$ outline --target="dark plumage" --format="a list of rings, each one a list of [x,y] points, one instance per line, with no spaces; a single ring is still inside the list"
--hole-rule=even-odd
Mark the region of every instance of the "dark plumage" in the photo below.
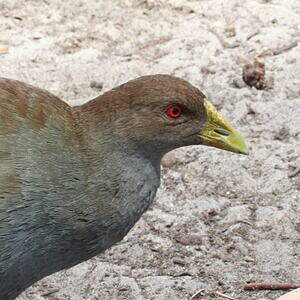
[[[152,202],[160,183],[160,162],[163,155],[172,149],[188,145],[204,144],[244,154],[248,151],[242,139],[224,119],[218,114],[200,91],[185,81],[168,75],[155,75],[142,77],[124,84],[81,106],[72,108],[50,93],[17,81],[0,78],[0,284],[0,299],[13,299],[29,286],[40,279],[59,270],[73,266],[98,254],[122,239]]]

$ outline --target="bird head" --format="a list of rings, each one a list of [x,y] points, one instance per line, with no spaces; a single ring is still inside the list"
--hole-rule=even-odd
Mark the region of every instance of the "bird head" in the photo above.
[[[186,81],[169,75],[153,75],[151,76],[144,76],[128,82],[108,92],[102,96],[98,100],[91,103],[90,110],[97,114],[102,110],[102,118],[107,120],[107,126],[112,130],[114,135],[118,137],[123,141],[129,141],[143,151],[154,154],[159,152],[160,156],[176,148],[191,145],[202,145],[209,146],[241,154],[248,154],[248,149],[243,139],[239,134],[218,112],[201,91]]]

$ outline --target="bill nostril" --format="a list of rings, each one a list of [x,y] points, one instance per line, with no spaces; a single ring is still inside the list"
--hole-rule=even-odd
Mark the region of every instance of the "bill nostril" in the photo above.
[[[216,129],[216,130],[213,131],[221,135],[226,136],[230,136],[230,133],[228,132]]]

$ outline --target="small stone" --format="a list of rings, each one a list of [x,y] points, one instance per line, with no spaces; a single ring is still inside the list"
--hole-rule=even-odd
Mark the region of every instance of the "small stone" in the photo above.
[[[174,224],[174,222],[172,221],[170,221],[166,223],[165,226],[167,228],[171,228]]]
[[[244,259],[246,262],[255,262],[255,260],[253,258],[249,256],[245,256]]]
[[[244,81],[247,85],[251,87],[255,87],[257,89],[264,89],[267,87],[265,77],[265,64],[255,59],[253,64],[251,63],[244,65],[243,69],[243,73],[242,77]]]
[[[274,139],[276,140],[285,141],[283,140],[288,140],[290,133],[289,135],[289,130],[288,128],[284,126],[285,127],[281,127],[279,131],[275,134]]]
[[[158,269],[157,274],[157,276],[170,276],[172,274],[170,270],[162,269]]]
[[[300,174],[300,167],[298,168],[296,168],[288,173],[288,177],[291,178],[295,177]]]
[[[173,261],[174,264],[183,265],[185,265],[187,263],[183,260],[178,258],[174,258]]]
[[[236,32],[234,27],[228,27],[230,28],[226,28],[225,31],[225,36],[228,38],[236,36]]]
[[[255,109],[252,108],[254,107],[249,106],[247,110],[247,115],[255,115],[256,113]]]
[[[92,88],[99,89],[97,90],[102,90],[103,86],[103,83],[102,82],[92,81],[91,80],[90,87]]]
[[[211,74],[216,74],[217,71],[211,68],[207,67],[202,67],[201,69],[201,73],[206,75]]]

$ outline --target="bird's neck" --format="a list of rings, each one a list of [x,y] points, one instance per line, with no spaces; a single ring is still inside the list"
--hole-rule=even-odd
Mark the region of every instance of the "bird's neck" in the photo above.
[[[85,154],[85,177],[86,175],[85,195],[89,195],[89,199],[96,198],[90,202],[94,206],[94,212],[99,214],[92,217],[101,223],[101,220],[109,220],[124,230],[123,235],[125,235],[131,226],[135,223],[150,204],[160,183],[160,164],[161,158],[164,153],[156,153],[135,142],[130,139],[130,133],[124,131],[120,123],[113,114],[114,110],[114,100],[101,97],[82,106],[73,108],[73,115],[77,125],[79,142],[82,146],[81,152]],[[105,224],[104,227],[111,228],[109,224]]]
[[[81,141],[84,146],[81,152],[85,153],[84,186],[81,193],[77,194],[78,200],[74,202],[84,205],[83,199],[86,198],[88,205],[88,214],[82,226],[85,228],[82,234],[83,239],[89,238],[89,241],[82,241],[90,246],[89,252],[96,254],[106,249],[123,238],[150,205],[155,195],[160,182],[160,156],[153,156],[149,153],[139,149],[125,138],[121,137],[110,128],[105,128],[105,126],[100,126],[98,131],[90,132],[90,126],[84,126],[84,131],[81,132]],[[87,237],[86,228],[89,228],[91,234]],[[76,227],[81,222],[77,222]]]

